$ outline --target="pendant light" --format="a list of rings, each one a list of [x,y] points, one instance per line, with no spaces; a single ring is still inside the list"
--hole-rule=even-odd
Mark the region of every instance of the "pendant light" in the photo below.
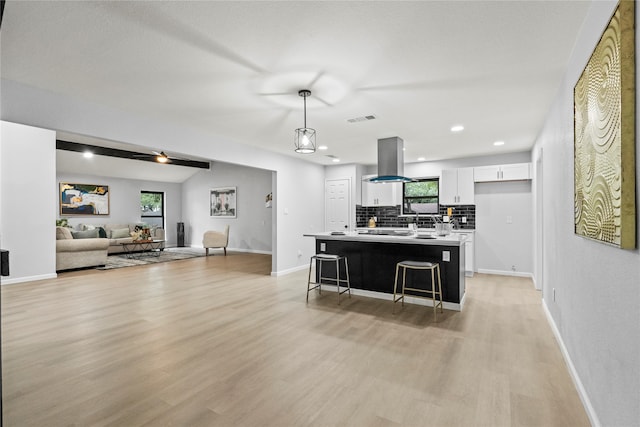
[[[294,141],[296,152],[305,154],[314,153],[316,149],[316,133],[315,129],[307,128],[306,119],[306,97],[311,96],[311,90],[299,90],[298,95],[304,98],[304,127],[296,129]]]

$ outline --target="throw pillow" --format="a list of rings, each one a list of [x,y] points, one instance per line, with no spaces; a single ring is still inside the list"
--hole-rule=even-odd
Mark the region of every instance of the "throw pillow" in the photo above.
[[[121,229],[112,229],[111,232],[111,237],[112,239],[125,238],[130,237],[130,232],[128,228],[123,228]]]
[[[70,230],[66,227],[63,227],[59,226],[57,227],[56,228],[56,240],[60,240],[73,239],[73,237]]]
[[[94,229],[95,230],[79,231],[71,231],[71,233],[74,239],[99,238],[98,237],[98,230]]]
[[[98,231],[98,237],[101,238],[107,238],[107,234],[104,228],[102,227],[96,227],[96,228]]]

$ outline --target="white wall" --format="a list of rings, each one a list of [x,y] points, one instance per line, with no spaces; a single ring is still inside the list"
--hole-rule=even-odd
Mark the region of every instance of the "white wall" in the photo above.
[[[171,183],[135,180],[79,174],[57,173],[57,186],[61,182],[108,185],[110,196],[110,214],[105,216],[59,216],[59,200],[58,198],[55,213],[58,218],[67,218],[70,225],[75,226],[80,223],[97,225],[106,224],[116,224],[144,222],[140,215],[140,191],[157,191],[165,193],[165,217],[167,246],[175,246],[177,242],[177,222],[182,220],[182,185],[178,183]]]
[[[0,124],[0,200],[0,241],[2,248],[10,251],[10,276],[2,279],[2,283],[6,284],[55,277],[55,212],[56,206],[55,167],[55,140],[55,132],[3,121]]]
[[[272,190],[272,172],[266,170],[241,166],[218,162],[214,162],[211,170],[199,172],[183,183],[183,198],[186,244],[195,247],[202,247],[202,236],[206,230],[223,230],[226,225],[230,225],[229,245],[228,249],[262,253],[272,253],[272,220],[273,208],[265,208],[265,198]],[[209,205],[209,198],[210,190],[216,187],[236,187],[237,193],[237,218],[216,218],[210,216]]]
[[[567,73],[535,146],[533,152],[537,159],[542,148],[543,176],[539,182],[542,186],[542,199],[535,202],[542,204],[543,216],[536,219],[543,227],[542,267],[535,270],[542,271],[543,300],[589,414],[594,425],[615,426],[637,426],[640,419],[640,251],[619,249],[574,235],[573,144],[573,88],[610,18],[616,6],[617,1],[594,1],[568,63]],[[636,160],[636,195],[639,188],[640,161]],[[636,139],[636,159],[640,159],[640,140]],[[636,22],[640,22],[638,16],[640,9],[636,7]],[[640,82],[636,73],[636,88],[640,87]],[[640,126],[636,109],[636,127]],[[636,32],[636,47],[640,35]],[[636,229],[640,230],[640,220]]]
[[[303,237],[303,233],[324,230],[324,167],[305,161],[303,157],[295,155],[286,156],[236,143],[218,135],[212,135],[187,127],[129,113],[27,86],[2,78],[1,119],[57,130],[96,137],[153,148],[160,147],[168,151],[242,165],[275,171],[274,208],[276,222],[273,244],[276,252],[272,258],[274,274],[281,274],[306,267],[309,258],[315,251],[312,239]]]
[[[533,271],[533,231],[531,181],[475,183],[476,229],[475,250],[477,271],[481,273],[498,274],[512,274],[530,277]]]

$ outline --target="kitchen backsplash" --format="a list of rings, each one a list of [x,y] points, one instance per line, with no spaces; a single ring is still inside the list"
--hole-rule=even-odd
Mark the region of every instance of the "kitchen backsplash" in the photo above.
[[[376,227],[407,227],[407,224],[415,222],[415,217],[400,217],[400,205],[394,206],[364,207],[360,205],[356,205],[356,227],[368,227],[368,220],[372,217],[377,217]],[[448,206],[452,208],[452,217],[457,223],[459,229],[475,229],[475,205],[458,205],[454,206],[440,205],[439,210],[440,215],[446,215]],[[434,220],[430,217],[418,217],[418,228],[434,228]],[[462,223],[462,217],[466,217],[466,223]]]

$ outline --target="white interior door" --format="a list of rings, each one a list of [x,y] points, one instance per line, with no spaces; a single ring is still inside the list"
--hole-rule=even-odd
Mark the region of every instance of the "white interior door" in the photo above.
[[[331,179],[325,181],[325,231],[347,231],[350,227],[350,190],[351,186],[349,177],[342,179]]]

